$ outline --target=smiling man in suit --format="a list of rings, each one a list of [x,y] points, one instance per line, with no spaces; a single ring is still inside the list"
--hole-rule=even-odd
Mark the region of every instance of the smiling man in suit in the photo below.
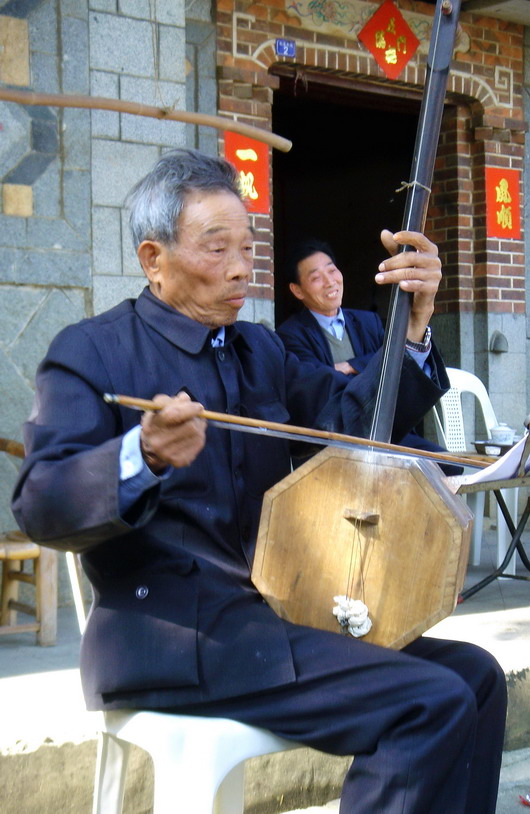
[[[327,243],[316,239],[308,239],[298,244],[291,252],[287,267],[290,291],[303,307],[278,327],[277,332],[287,350],[295,354],[301,361],[315,368],[330,367],[347,376],[353,376],[361,373],[383,344],[384,332],[382,321],[376,313],[364,310],[343,308],[343,275],[337,266],[333,250]],[[420,342],[407,337],[406,350],[422,366],[428,365],[432,347],[430,326],[426,328]],[[443,448],[413,430],[400,438],[393,436],[394,442],[413,448],[437,452],[445,452]],[[441,467],[447,475],[462,474],[462,467],[444,463]],[[382,240],[390,250],[389,232],[382,232]]]

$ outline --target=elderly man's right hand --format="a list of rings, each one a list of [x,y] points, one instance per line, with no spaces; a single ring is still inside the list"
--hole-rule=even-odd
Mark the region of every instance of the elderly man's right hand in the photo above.
[[[189,466],[195,459],[204,447],[206,438],[206,420],[199,417],[204,407],[199,403],[192,401],[186,393],[180,393],[172,398],[167,395],[156,395],[153,400],[163,408],[159,411],[143,413],[141,425],[140,443],[143,459],[154,473],[162,472],[168,465],[178,468]]]

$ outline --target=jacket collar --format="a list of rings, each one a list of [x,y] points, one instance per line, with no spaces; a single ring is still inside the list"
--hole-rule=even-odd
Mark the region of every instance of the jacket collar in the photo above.
[[[144,322],[174,345],[189,353],[198,354],[211,342],[212,331],[206,326],[186,316],[153,295],[147,286],[146,286],[136,301],[135,310]],[[248,344],[235,325],[225,327],[225,345],[238,341]]]

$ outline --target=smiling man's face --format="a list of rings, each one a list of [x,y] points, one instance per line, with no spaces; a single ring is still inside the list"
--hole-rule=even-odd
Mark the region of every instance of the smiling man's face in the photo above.
[[[335,316],[342,302],[343,292],[343,276],[329,256],[322,252],[316,252],[298,263],[298,284],[290,283],[290,289],[296,298],[303,302],[308,309],[327,316]]]

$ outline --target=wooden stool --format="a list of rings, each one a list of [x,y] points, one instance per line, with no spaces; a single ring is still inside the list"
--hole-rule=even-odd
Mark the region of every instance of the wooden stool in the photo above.
[[[0,625],[0,635],[35,631],[37,635],[37,643],[43,646],[54,645],[56,640],[57,620],[57,552],[34,543],[19,530],[0,533],[0,559],[2,566]],[[24,457],[23,447],[20,443],[6,439],[0,438],[0,450],[20,458]],[[18,599],[19,585],[22,581],[35,587],[35,603],[31,605]],[[17,623],[17,612],[35,617],[35,621],[24,623]],[[27,564],[31,565],[31,569],[25,569]]]

